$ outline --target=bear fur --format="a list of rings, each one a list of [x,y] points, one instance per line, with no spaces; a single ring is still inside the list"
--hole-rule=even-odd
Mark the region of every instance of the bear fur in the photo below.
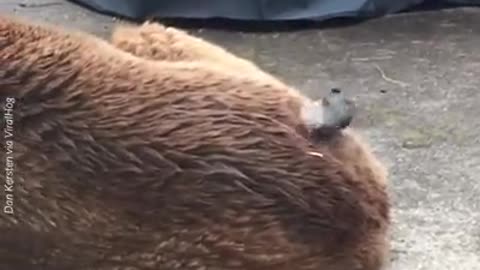
[[[221,69],[225,72],[229,72],[237,75],[246,75],[250,79],[257,79],[261,82],[283,90],[283,92],[273,92],[269,95],[279,94],[282,97],[289,97],[289,103],[281,108],[288,110],[296,115],[302,122],[295,126],[297,131],[306,136],[310,135],[313,129],[321,127],[325,124],[323,117],[324,115],[324,108],[321,101],[313,101],[292,87],[289,87],[279,79],[267,73],[251,62],[245,59],[238,57],[221,47],[197,37],[190,35],[179,29],[172,27],[166,27],[160,24],[146,21],[143,25],[138,26],[127,24],[118,25],[114,30],[111,37],[111,43],[116,47],[122,50],[144,59],[159,61],[178,62],[200,62],[210,66],[215,66]]]
[[[3,125],[12,128],[13,137],[2,142],[2,146],[13,151],[1,151],[0,158],[14,162],[14,173],[0,175],[1,182],[14,181],[13,212],[0,214],[0,261],[5,269],[46,269],[53,270],[76,269],[115,270],[140,269],[273,269],[378,270],[384,263],[388,248],[389,202],[383,175],[379,174],[378,163],[372,153],[347,130],[314,145],[291,128],[299,121],[287,111],[278,108],[291,98],[265,94],[285,89],[199,63],[151,61],[138,58],[90,35],[24,22],[20,19],[0,16],[0,103],[5,112],[12,112],[13,119],[3,118]]]
[[[203,62],[212,65],[217,65],[226,70],[241,74],[247,74],[252,77],[256,77],[274,84],[278,84],[285,88],[285,84],[278,79],[262,70],[250,61],[236,56],[227,50],[219,46],[189,34],[182,30],[173,27],[169,27],[156,23],[148,21],[139,26],[128,24],[119,24],[114,30],[111,37],[111,43],[116,47],[139,57],[152,60],[176,62],[182,61]],[[298,95],[300,95],[296,90],[292,91]]]
[[[158,23],[148,21],[138,26],[126,23],[117,25],[111,36],[111,43],[116,47],[135,56],[148,60],[176,62],[202,62],[209,66],[217,66],[223,71],[239,74],[247,74],[250,78],[254,78],[265,84],[275,85],[285,91],[278,91],[269,93],[270,96],[277,94],[289,98],[291,107],[282,107],[281,109],[289,110],[308,125],[319,127],[322,122],[321,112],[311,115],[305,110],[310,108],[304,104],[314,102],[293,88],[288,86],[277,78],[267,73],[251,62],[238,56],[219,46],[189,34],[182,30],[172,27],[167,27]],[[365,141],[354,131],[349,127],[336,134],[342,134],[342,138],[343,146],[339,149],[337,143],[329,143],[325,145],[334,146],[339,154],[339,159],[347,162],[349,168],[358,168],[358,164],[369,164],[365,167],[376,168],[370,171],[376,176],[372,178],[379,181],[382,185],[386,185],[387,172],[383,165],[375,158],[371,149]],[[315,142],[323,143],[327,140],[334,142],[338,140],[339,136],[333,136],[333,141],[324,136],[313,138]],[[293,127],[298,129],[299,123],[296,123]],[[354,152],[358,154],[350,155]]]

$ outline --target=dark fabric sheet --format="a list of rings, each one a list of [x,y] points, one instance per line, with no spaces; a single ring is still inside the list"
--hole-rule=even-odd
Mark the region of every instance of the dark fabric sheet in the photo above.
[[[177,18],[198,19],[219,18],[255,21],[300,20],[311,20],[320,21],[335,18],[363,18],[376,17],[405,10],[426,2],[430,2],[459,5],[480,5],[480,0],[70,0],[100,12],[138,20],[143,20],[149,18]]]

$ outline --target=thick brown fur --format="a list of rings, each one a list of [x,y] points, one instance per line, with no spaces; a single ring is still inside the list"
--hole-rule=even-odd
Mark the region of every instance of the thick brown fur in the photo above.
[[[271,99],[267,93],[284,89],[196,64],[146,61],[128,54],[92,36],[28,24],[16,19],[0,17],[0,101],[3,108],[8,98],[14,98],[14,135],[15,185],[14,214],[0,214],[0,261],[5,269],[96,269],[101,270],[126,269],[240,269],[244,270],[269,269],[378,270],[383,263],[387,244],[386,233],[389,221],[389,204],[384,182],[372,160],[373,156],[346,133],[314,146],[291,127],[298,121],[278,105],[287,100]],[[4,160],[10,155],[3,150],[0,157]],[[7,177],[2,174],[0,178],[4,183]]]
[[[210,65],[219,65],[222,69],[241,74],[247,74],[251,77],[255,77],[273,84],[278,84],[285,88],[285,84],[275,77],[267,73],[251,62],[245,59],[236,56],[227,50],[219,46],[189,34],[177,28],[171,27],[166,27],[160,24],[152,22],[146,22],[139,26],[127,24],[119,25],[115,28],[111,37],[111,41],[114,46],[142,58],[153,60],[177,62],[182,61],[203,62]],[[300,95],[295,89],[293,92]]]
[[[330,130],[332,125],[343,125],[345,120],[350,121],[354,111],[345,108],[353,106],[344,97],[335,104],[336,107],[326,105],[326,100],[332,98],[327,95],[320,101],[313,101],[292,87],[288,86],[280,80],[264,71],[253,63],[236,55],[217,45],[197,37],[190,35],[179,29],[171,27],[166,27],[157,23],[147,22],[139,26],[128,24],[119,25],[115,28],[111,37],[111,41],[114,46],[133,55],[144,59],[157,61],[203,63],[205,66],[218,68],[225,72],[237,75],[242,75],[278,89],[283,89],[283,91],[273,91],[268,93],[271,97],[278,94],[281,99],[289,100],[283,108],[299,120],[294,126],[299,133],[306,137],[316,136],[319,130]],[[349,115],[341,115],[337,112],[344,112]],[[334,110],[333,119],[331,111]]]
[[[217,66],[223,71],[239,74],[243,74],[256,79],[265,84],[278,86],[286,91],[276,91],[268,94],[271,96],[276,94],[291,100],[290,104],[296,104],[291,107],[284,107],[284,109],[296,115],[300,114],[297,109],[301,107],[301,102],[310,102],[310,100],[295,89],[288,86],[277,78],[264,71],[253,63],[236,55],[217,45],[189,34],[177,28],[169,27],[153,22],[146,22],[138,26],[129,24],[119,25],[115,28],[111,37],[111,43],[116,47],[133,55],[144,59],[158,61],[203,63],[207,66]],[[350,168],[354,168],[358,171],[361,167],[373,168],[370,173],[374,174],[373,179],[377,179],[382,185],[386,185],[387,171],[375,156],[366,142],[355,132],[350,127],[336,133],[343,136],[330,136],[326,138],[319,138],[321,143],[335,148],[340,160],[344,161]],[[342,147],[338,147],[338,141],[342,141]],[[301,124],[297,123],[292,127],[296,128]]]
[[[187,62],[202,63],[207,66],[212,67],[217,67],[223,71],[233,74],[246,76],[250,79],[256,79],[260,82],[282,90],[269,93],[269,95],[280,95],[282,99],[288,98],[289,102],[283,108],[295,114],[301,122],[296,124],[297,131],[304,135],[308,135],[309,129],[302,123],[311,122],[322,123],[322,115],[316,115],[314,119],[311,118],[309,110],[315,106],[322,106],[302,94],[292,87],[288,86],[278,78],[269,74],[250,61],[237,56],[222,47],[189,34],[179,29],[172,27],[166,27],[160,24],[152,22],[146,22],[139,26],[128,24],[118,25],[114,30],[111,37],[111,43],[116,47],[131,54],[144,59],[159,61],[178,62]]]

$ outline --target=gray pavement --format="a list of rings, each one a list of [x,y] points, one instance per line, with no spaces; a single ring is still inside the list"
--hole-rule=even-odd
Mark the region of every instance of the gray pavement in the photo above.
[[[355,98],[360,110],[354,125],[368,137],[391,171],[391,190],[394,202],[393,253],[391,270],[480,270],[480,121],[477,117],[480,111],[480,8],[461,9],[391,16],[344,28],[299,31],[286,33],[252,34],[200,29],[192,32],[222,45],[239,54],[254,61],[312,97],[318,97],[333,86],[345,89]],[[39,21],[49,22],[83,30],[105,37],[115,22],[112,18],[95,14],[63,1],[33,0],[1,0],[0,13],[12,13]]]

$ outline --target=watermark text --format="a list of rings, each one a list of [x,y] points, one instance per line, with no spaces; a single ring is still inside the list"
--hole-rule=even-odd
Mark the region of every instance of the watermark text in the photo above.
[[[14,116],[15,98],[7,97],[4,103],[3,113],[4,121],[4,130],[5,150],[4,148],[5,154],[4,166],[5,170],[4,174],[5,183],[3,183],[4,195],[4,201],[3,212],[7,214],[14,214],[14,183],[15,185],[14,176],[15,167],[14,148]]]

